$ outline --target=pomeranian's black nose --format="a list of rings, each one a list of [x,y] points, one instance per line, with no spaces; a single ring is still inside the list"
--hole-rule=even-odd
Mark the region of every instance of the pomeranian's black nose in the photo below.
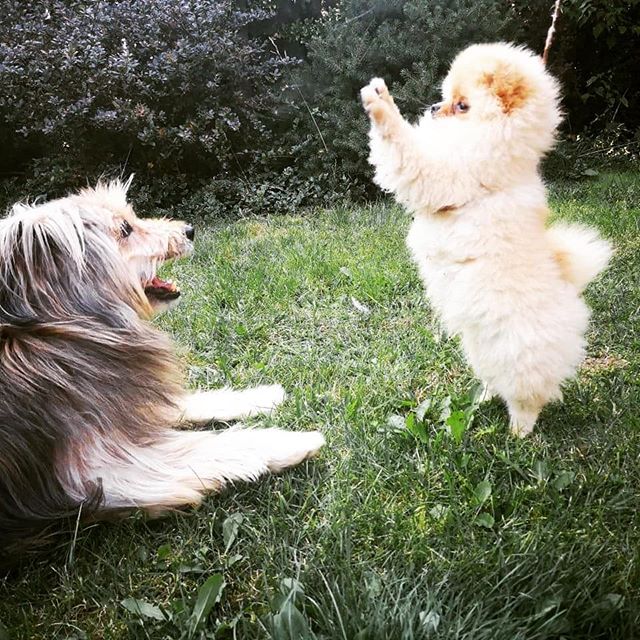
[[[194,239],[195,233],[195,229],[192,225],[188,224],[186,226],[185,224],[184,232],[188,240],[193,241]]]
[[[435,115],[439,110],[441,108],[441,104],[443,103],[435,103],[430,106],[430,111],[431,115]]]

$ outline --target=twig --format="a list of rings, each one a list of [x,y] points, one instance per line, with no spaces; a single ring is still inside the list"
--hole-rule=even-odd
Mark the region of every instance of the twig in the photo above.
[[[297,86],[294,87],[300,96],[310,116],[319,136],[321,142],[324,148],[325,152],[328,152],[328,148],[325,142],[323,135],[311,110],[308,103],[299,87]],[[269,40],[273,46],[278,56],[283,60],[285,59],[280,52],[273,38],[269,36]]]
[[[543,64],[546,66],[548,58],[548,53],[552,43],[555,32],[555,26],[556,22],[559,12],[560,8],[561,0],[556,0],[552,17],[552,21],[547,33],[545,45],[542,57]]]

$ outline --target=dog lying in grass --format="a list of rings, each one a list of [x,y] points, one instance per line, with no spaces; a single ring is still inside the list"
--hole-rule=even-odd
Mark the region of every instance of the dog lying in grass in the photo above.
[[[241,418],[273,410],[285,397],[279,384],[241,391],[223,390],[189,393],[183,388],[180,369],[170,339],[147,322],[147,318],[176,302],[181,292],[173,283],[160,279],[156,270],[163,261],[190,254],[195,230],[181,221],[138,219],[126,199],[127,184],[113,182],[37,206],[17,204],[0,225],[0,560],[8,561],[53,530],[66,518],[106,518],[138,508],[155,515],[177,507],[199,503],[205,492],[218,490],[231,480],[247,480],[294,465],[317,452],[325,440],[319,432],[294,433],[276,429],[229,429],[221,432],[177,430],[177,425]]]
[[[561,120],[558,83],[546,70],[540,58],[528,50],[508,44],[482,44],[469,47],[456,57],[443,84],[442,102],[436,104],[413,126],[403,119],[382,79],[376,78],[360,91],[363,105],[370,118],[370,162],[375,168],[375,181],[415,215],[406,241],[423,279],[428,296],[448,332],[459,335],[468,361],[491,395],[498,394],[509,408],[511,432],[523,437],[532,431],[542,408],[549,402],[561,398],[561,384],[574,374],[584,355],[589,312],[580,292],[606,266],[611,254],[611,246],[588,227],[560,224],[546,227],[548,211],[545,189],[538,170],[539,161],[553,145],[555,132]]]

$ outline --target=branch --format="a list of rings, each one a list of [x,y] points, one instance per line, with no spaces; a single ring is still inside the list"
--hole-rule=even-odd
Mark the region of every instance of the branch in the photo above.
[[[553,14],[552,15],[552,21],[547,34],[545,45],[542,57],[543,64],[546,66],[548,58],[548,53],[552,43],[555,32],[555,26],[556,22],[559,12],[561,0],[556,0]]]

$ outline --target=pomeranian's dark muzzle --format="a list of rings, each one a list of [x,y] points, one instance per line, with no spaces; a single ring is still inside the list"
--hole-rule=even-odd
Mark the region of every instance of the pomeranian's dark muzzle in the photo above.
[[[440,103],[435,103],[430,106],[430,112],[432,116],[436,114],[440,109],[442,105],[441,101]]]
[[[188,240],[193,241],[195,236],[195,229],[192,225],[188,224],[186,224],[184,230],[185,236],[186,236]]]

